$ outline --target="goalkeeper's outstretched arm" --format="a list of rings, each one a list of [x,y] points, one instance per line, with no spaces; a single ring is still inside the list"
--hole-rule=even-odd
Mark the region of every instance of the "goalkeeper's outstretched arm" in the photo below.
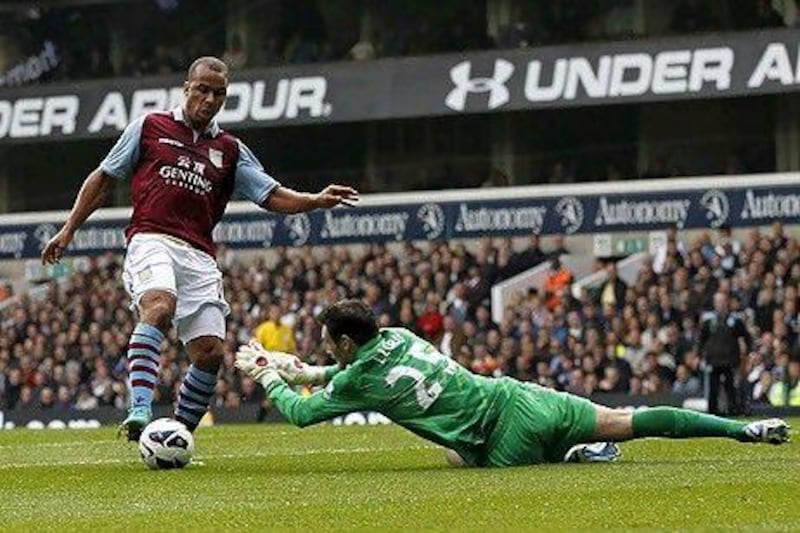
[[[350,401],[334,396],[329,388],[317,392],[307,397],[300,396],[292,390],[282,380],[270,382],[265,388],[270,399],[288,422],[301,428],[334,418],[338,416],[363,409],[359,401]]]
[[[260,355],[266,357],[267,361],[276,368],[279,375],[290,385],[326,385],[341,369],[338,364],[326,366],[310,365],[300,360],[296,355],[284,352],[265,350],[257,340],[252,340],[249,344],[241,347],[239,352],[248,352],[255,357]]]
[[[237,353],[235,366],[261,384],[270,399],[287,421],[299,427],[303,427],[330,419],[340,415],[368,408],[367,402],[358,390],[357,384],[352,383],[347,371],[329,367],[307,367],[302,374],[307,379],[330,380],[326,388],[307,397],[300,396],[289,387],[278,370],[275,357],[268,357],[271,353],[252,343],[241,348]],[[301,367],[291,367],[299,371]],[[314,369],[310,374],[308,368]]]
[[[296,356],[291,354],[279,352],[266,352],[266,356],[274,364],[279,375],[290,385],[326,385],[341,369],[338,364],[326,366],[310,365],[302,361]]]

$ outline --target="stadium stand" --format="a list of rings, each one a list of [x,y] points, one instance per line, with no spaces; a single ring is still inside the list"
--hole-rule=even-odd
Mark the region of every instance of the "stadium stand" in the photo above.
[[[0,530],[141,530],[155,527],[201,530],[301,528],[443,530],[480,529],[787,529],[800,521],[796,492],[800,385],[800,0],[1,0],[0,9],[0,464],[3,501]],[[324,385],[283,385],[251,341],[323,366],[335,362],[323,349],[336,343],[337,360],[348,361],[352,339],[374,329],[366,321],[338,342],[335,316],[325,335],[317,319],[326,307],[347,297],[367,302],[383,326],[401,326],[428,340],[445,358],[400,332],[383,332],[385,343],[365,346],[345,373],[324,369]],[[359,192],[340,206],[309,195],[289,209],[277,209],[259,167],[285,187],[314,194],[333,182]],[[180,329],[201,336],[186,349],[169,323],[172,288],[167,260],[183,266],[174,281],[182,305],[199,304]],[[448,464],[508,465],[547,462],[619,461],[614,465],[566,465],[483,473],[443,467]],[[135,203],[139,236],[171,254],[137,253],[126,236]],[[323,373],[279,355],[283,371],[321,384]],[[86,173],[96,176],[91,217],[69,209],[87,197]],[[138,316],[129,296],[133,284],[149,286]],[[225,326],[209,304],[224,308],[230,304]],[[77,217],[84,222],[74,234],[62,224]],[[186,470],[144,474],[146,466]],[[613,409],[590,409],[584,398]]]
[[[226,39],[225,7],[197,0],[143,3],[132,11],[122,2],[74,3],[9,6],[1,12],[6,26],[14,29],[10,37],[19,44],[20,62],[41,49],[52,65],[62,67],[34,78],[14,77],[14,84],[58,80],[76,80],[119,76],[168,74],[182,71],[187,61],[201,51],[228,58],[235,69],[257,66],[371,59],[498,48],[509,49],[568,43],[703,32],[791,26],[792,11],[782,2],[718,2],[714,10],[686,0],[677,2],[668,17],[659,24],[640,29],[635,22],[635,1],[623,0],[595,3],[574,1],[553,3],[510,2],[508,22],[499,25],[494,35],[488,35],[483,23],[484,4],[475,1],[451,0],[434,4],[423,2],[377,2],[360,6],[356,20],[315,2],[265,1],[238,2],[234,17],[263,18],[270,38],[246,43],[242,35],[234,32]],[[104,20],[125,20],[126,28],[123,38],[111,37]],[[170,31],[138,32],[146,23],[169,25]],[[171,21],[179,19],[183,22],[177,30]]]
[[[19,126],[15,157],[6,157],[0,177],[0,210],[65,209],[71,204],[80,175],[102,155],[119,128],[93,126],[95,113],[79,120],[80,141],[62,143],[51,127],[27,128],[26,110],[43,103],[25,99],[12,116],[12,100],[29,89],[34,98],[47,83],[68,81],[96,100],[116,102],[95,79],[144,78],[147,88],[184,70],[190,58],[211,52],[225,58],[243,80],[250,71],[264,79],[264,67],[322,63],[331,94],[343,62],[359,62],[457,52],[477,62],[468,84],[456,82],[450,59],[439,65],[447,91],[466,89],[473,101],[454,115],[438,98],[436,111],[409,118],[363,116],[355,127],[323,112],[307,128],[248,123],[244,137],[267,149],[267,166],[293,185],[297,176],[343,177],[364,192],[624,180],[637,177],[653,180],[678,175],[726,175],[797,170],[796,125],[799,107],[786,95],[768,95],[760,86],[723,100],[709,90],[699,102],[669,102],[633,99],[619,106],[607,98],[574,108],[565,96],[553,109],[533,108],[531,100],[508,114],[483,98],[505,83],[478,71],[476,50],[511,50],[490,54],[506,61],[544,45],[592,43],[604,54],[646,38],[648,55],[681,46],[698,47],[688,36],[671,42],[667,37],[694,34],[731,38],[735,46],[742,30],[772,28],[776,39],[798,25],[795,2],[737,1],[703,2],[523,2],[518,0],[418,2],[296,2],[292,0],[245,0],[233,3],[173,0],[140,3],[134,11],[128,2],[5,2],[0,7],[3,87],[9,91],[6,122]],[[286,257],[276,264],[246,259],[222,247],[220,257],[232,310],[226,347],[229,354],[252,336],[273,303],[281,306],[281,327],[293,329],[299,353],[321,363],[315,314],[334,299],[354,295],[370,302],[385,324],[403,324],[430,338],[463,365],[484,374],[513,376],[588,395],[603,390],[635,395],[673,391],[686,395],[703,395],[703,362],[695,350],[700,319],[717,289],[731,294],[756,341],[746,369],[747,392],[755,403],[790,403],[793,375],[788,369],[790,356],[798,351],[797,291],[800,280],[800,252],[795,238],[752,231],[741,243],[723,227],[685,243],[674,233],[662,249],[615,259],[620,280],[608,285],[606,263],[564,249],[541,251],[536,237],[522,250],[512,250],[508,239],[485,240],[468,248],[458,241],[408,246],[401,252],[377,245],[359,251],[339,248],[279,250]],[[100,404],[124,408],[125,348],[134,321],[119,280],[120,257],[107,255],[74,262],[78,272],[59,282],[14,295],[14,280],[0,280],[0,407],[34,406],[87,409]],[[232,372],[229,359],[218,383],[217,408],[260,401],[260,389]],[[157,401],[169,405],[186,364],[173,336],[165,349]],[[551,276],[552,256],[560,256],[575,284]],[[113,205],[128,204],[127,188],[114,190]],[[332,147],[324,150],[297,150],[301,143]],[[50,180],[55,170],[73,180]],[[64,138],[77,128],[66,122]],[[340,150],[338,140],[353,140]]]
[[[602,303],[602,291],[567,297],[554,308],[548,308],[541,290],[515,293],[497,324],[491,319],[488,286],[525,252],[506,253],[506,241],[482,242],[476,254],[455,243],[437,243],[426,247],[407,244],[399,254],[382,245],[372,245],[359,252],[342,248],[300,249],[290,251],[274,266],[261,259],[244,262],[222,247],[219,259],[225,270],[225,292],[232,305],[226,347],[228,355],[217,386],[215,408],[235,408],[242,402],[261,402],[261,389],[232,369],[232,357],[238,344],[246,342],[267,315],[270,304],[280,304],[282,323],[293,329],[299,353],[310,362],[328,362],[318,348],[320,331],[313,317],[327,304],[343,297],[360,297],[369,302],[384,324],[402,324],[429,338],[467,368],[486,375],[506,375],[585,395],[606,392],[647,395],[672,391],[691,396],[702,395],[703,363],[696,350],[698,323],[716,291],[729,293],[756,342],[747,360],[745,392],[752,402],[785,404],[790,396],[776,391],[793,391],[789,370],[790,355],[797,350],[798,321],[795,305],[800,277],[800,244],[777,224],[768,232],[751,229],[742,242],[729,239],[726,232],[705,233],[668,256],[661,274],[654,273],[651,260],[645,261],[634,282],[626,285],[622,304]],[[0,400],[4,408],[32,406],[81,410],[107,404],[121,409],[125,406],[126,344],[134,322],[119,280],[120,259],[110,254],[90,261],[89,267],[61,284],[51,284],[44,297],[12,296],[2,312],[4,335],[0,341]],[[162,375],[157,390],[157,402],[173,403],[178,381],[187,366],[173,337],[163,351]]]

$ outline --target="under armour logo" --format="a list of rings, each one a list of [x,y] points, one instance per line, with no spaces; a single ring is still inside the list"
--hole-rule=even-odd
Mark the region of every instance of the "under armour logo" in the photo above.
[[[453,110],[461,111],[465,109],[467,96],[471,93],[480,93],[489,92],[488,109],[494,109],[503,105],[508,102],[510,98],[509,91],[505,84],[510,78],[515,70],[513,64],[507,60],[497,59],[494,65],[494,70],[491,77],[482,77],[470,78],[472,65],[470,61],[464,61],[451,68],[450,76],[455,86],[448,95],[445,100],[446,105]]]

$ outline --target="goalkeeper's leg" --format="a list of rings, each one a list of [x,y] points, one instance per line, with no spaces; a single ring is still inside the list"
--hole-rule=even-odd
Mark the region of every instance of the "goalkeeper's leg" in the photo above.
[[[765,442],[776,444],[789,442],[789,425],[784,421],[777,418],[746,423],[684,409],[669,407],[654,407],[633,412],[596,405],[596,427],[592,440],[605,441],[621,441],[646,437],[661,437],[677,439],[703,437],[718,437],[735,439],[741,442]]]

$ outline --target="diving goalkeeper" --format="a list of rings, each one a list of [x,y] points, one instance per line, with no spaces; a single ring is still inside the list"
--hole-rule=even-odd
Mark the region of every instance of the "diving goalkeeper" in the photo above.
[[[261,384],[274,404],[290,423],[302,427],[355,411],[377,411],[415,434],[448,448],[449,461],[473,466],[509,466],[566,461],[603,461],[616,459],[620,454],[614,442],[645,437],[687,438],[698,437],[723,437],[745,442],[786,443],[789,438],[789,427],[783,420],[772,419],[746,423],[671,407],[659,407],[633,412],[608,408],[579,397],[508,378],[493,379],[473,374],[436,350],[432,345],[403,328],[379,328],[374,315],[367,305],[357,300],[343,300],[326,309],[320,316],[325,346],[339,364],[328,367],[306,365],[292,355],[266,351],[254,343],[240,347],[235,365]],[[287,384],[328,384],[325,388],[307,397],[296,394]]]

